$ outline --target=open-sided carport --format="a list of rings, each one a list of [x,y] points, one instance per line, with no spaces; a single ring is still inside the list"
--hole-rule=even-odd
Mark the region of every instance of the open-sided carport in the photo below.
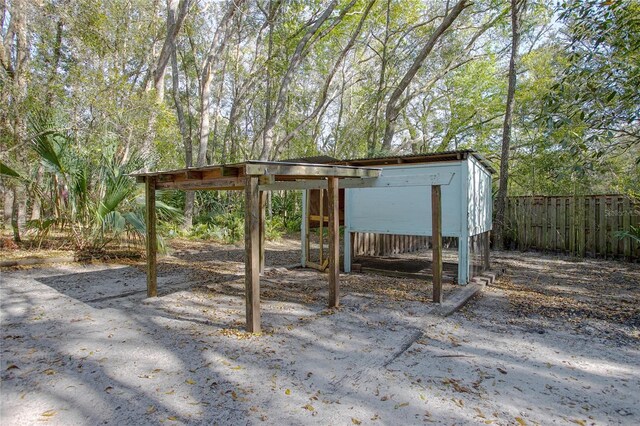
[[[441,185],[450,185],[452,173],[435,173],[427,175],[406,177],[402,176],[380,181],[382,169],[373,167],[282,162],[248,161],[242,163],[227,165],[220,165],[156,172],[145,172],[133,174],[146,188],[146,208],[147,292],[149,297],[157,297],[157,271],[156,254],[157,248],[155,198],[155,191],[159,189],[200,190],[245,190],[245,277],[246,331],[256,333],[261,331],[260,302],[260,273],[264,271],[265,191],[276,190],[301,190],[320,189],[327,190],[328,205],[329,251],[328,255],[329,293],[328,307],[337,307],[339,303],[339,188],[394,188],[418,185],[431,188],[431,194],[424,190],[423,197],[431,200],[431,230],[433,241],[433,301],[442,302],[442,240]]]

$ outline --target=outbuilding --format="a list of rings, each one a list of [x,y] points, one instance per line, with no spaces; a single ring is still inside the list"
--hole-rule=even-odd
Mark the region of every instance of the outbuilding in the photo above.
[[[381,168],[381,175],[374,179],[365,179],[357,184],[340,190],[340,218],[344,226],[344,272],[351,272],[354,250],[353,243],[359,234],[433,237],[431,187],[435,185],[441,186],[442,237],[454,239],[458,251],[456,283],[467,284],[476,272],[489,268],[489,236],[492,226],[492,175],[496,172],[480,154],[472,150],[464,150],[426,154],[356,159],[342,161],[322,158],[328,164]],[[320,214],[318,206],[327,202],[320,203],[318,198],[327,199],[318,191],[306,191],[304,204],[302,238],[303,242],[302,265],[315,267],[318,263],[308,260],[308,227],[322,225],[318,219]],[[407,250],[402,246],[395,248],[395,252]],[[394,239],[391,244],[399,244],[400,239]]]

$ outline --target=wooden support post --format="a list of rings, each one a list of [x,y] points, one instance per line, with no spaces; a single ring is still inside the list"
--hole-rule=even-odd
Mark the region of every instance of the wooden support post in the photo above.
[[[328,192],[329,228],[329,307],[337,307],[339,304],[339,195],[338,178],[334,177],[328,177]]]
[[[310,212],[311,194],[311,190],[306,191],[305,210],[306,214],[304,219],[306,224],[305,233],[305,248],[304,246],[306,263],[310,260]]]
[[[433,255],[432,264],[433,286],[433,301],[436,303],[442,303],[443,299],[442,294],[442,229],[441,204],[441,187],[438,185],[432,185],[431,190],[432,229]]]
[[[146,241],[147,263],[147,297],[157,297],[157,271],[156,256],[157,246],[156,223],[156,213],[155,209],[156,203],[156,177],[146,177],[145,185],[146,207]]]
[[[485,270],[489,270],[490,268],[490,231],[486,231],[483,235],[483,269]]]
[[[319,189],[319,226],[318,230],[319,240],[319,264],[322,265],[324,260],[324,240],[323,236],[324,218],[324,189]]]
[[[267,191],[260,191],[259,196],[259,249],[259,272],[262,273],[264,272],[265,264],[265,229],[266,211]]]
[[[302,193],[302,210],[301,233],[301,266],[305,269],[308,256],[307,244],[308,238],[308,214],[307,205],[308,191],[304,190]]]
[[[259,274],[260,262],[259,255],[260,233],[260,213],[259,209],[260,199],[258,184],[259,180],[257,176],[247,176],[245,186],[245,287],[246,309],[246,330],[251,333],[259,333],[261,329],[260,306],[260,278]]]

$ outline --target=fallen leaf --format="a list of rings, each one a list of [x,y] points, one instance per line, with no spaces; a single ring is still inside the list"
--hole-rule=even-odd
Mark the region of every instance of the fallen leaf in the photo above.
[[[570,419],[570,421],[581,426],[586,426],[586,421],[582,420],[574,419]]]
[[[409,403],[408,402],[404,402],[402,403],[396,404],[394,407],[394,409],[396,409],[404,407],[409,405]]]
[[[307,404],[302,407],[303,408],[309,411],[313,411],[315,410],[313,406],[309,404]]]
[[[56,371],[52,369],[47,369],[43,371],[44,374],[49,375],[55,375],[56,373]]]
[[[521,426],[525,426],[528,424],[520,417],[516,417],[515,419]]]
[[[176,416],[170,416],[166,418],[171,421],[176,421],[178,420]]]
[[[190,385],[194,385],[196,383],[195,381],[191,379],[187,379],[185,382]]]
[[[51,417],[56,415],[57,413],[57,411],[55,410],[47,410],[41,414],[41,416],[46,417]]]
[[[357,419],[352,417],[351,420],[352,423],[356,425],[360,425],[362,423],[361,421]]]
[[[291,390],[290,389],[286,389],[285,392],[286,395],[290,395],[291,394]]]
[[[156,411],[157,411],[156,407],[153,405],[149,405],[146,412],[148,413],[146,414],[150,414],[155,412]]]

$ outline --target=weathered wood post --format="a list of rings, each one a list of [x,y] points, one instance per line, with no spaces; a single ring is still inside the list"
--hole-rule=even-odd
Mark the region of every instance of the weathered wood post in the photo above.
[[[258,185],[259,181],[258,176],[247,176],[245,179],[245,287],[246,309],[246,330],[251,333],[259,333],[261,329],[260,304],[260,236],[260,197]]]
[[[432,185],[431,190],[431,194],[432,226],[432,252],[433,256],[432,263],[433,287],[433,302],[438,303],[442,303],[443,299],[442,294],[442,239],[441,212],[441,189],[440,185]]]
[[[323,268],[324,258],[324,239],[323,235],[324,217],[324,189],[320,188],[319,191],[319,226],[318,230],[319,240],[319,260],[320,270],[324,269]]]
[[[265,264],[265,231],[266,227],[265,223],[266,219],[266,213],[267,191],[260,191],[259,198],[259,252],[259,272],[262,273],[264,272]]]
[[[483,235],[484,235],[483,240],[483,267],[486,271],[490,269],[490,231],[486,231]]]
[[[337,307],[339,304],[339,191],[338,178],[334,177],[328,177],[328,198],[329,220],[329,307]]]
[[[156,177],[145,176],[145,191],[146,235],[147,269],[147,297],[157,297],[157,270],[156,257],[157,247],[156,224],[156,212],[155,208],[156,204]]]

